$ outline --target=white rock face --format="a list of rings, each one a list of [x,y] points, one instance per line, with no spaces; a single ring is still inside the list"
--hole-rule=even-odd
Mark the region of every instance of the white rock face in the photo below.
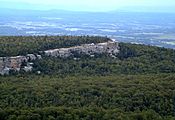
[[[95,44],[91,43],[93,44],[84,44],[80,46],[78,46],[67,48],[63,48],[50,50],[44,51],[44,52],[46,56],[59,57],[68,57],[74,54],[74,52],[81,53],[89,55],[95,54],[99,54],[106,53],[112,56],[116,55],[119,51],[119,47],[117,42],[114,42],[110,41],[108,42]]]
[[[29,62],[31,60],[41,59],[41,56],[39,55],[29,54],[25,56],[21,56],[7,57],[0,57],[0,75],[4,75],[6,74],[8,75],[10,71],[10,70],[19,71],[21,70],[22,63],[25,62]],[[32,66],[30,65],[26,66],[23,68],[27,73],[27,71],[31,71],[32,70]]]
[[[90,55],[91,57],[95,57],[94,54],[99,54],[106,53],[110,55],[112,57],[116,57],[117,53],[119,53],[119,48],[118,43],[113,41],[108,41],[110,42],[101,43],[93,44],[95,43],[89,44],[84,44],[80,46],[71,47],[67,48],[63,48],[50,50],[44,51],[44,52],[46,56],[57,57],[61,57],[65,58],[78,53],[79,54],[81,55],[82,54]],[[21,70],[21,67],[23,62],[27,62],[27,64],[26,66],[22,66],[24,67],[23,70],[27,72],[30,71],[32,71],[33,67],[32,66],[33,64],[29,62],[32,61],[42,59],[42,56],[37,54],[27,54],[26,56],[22,56],[6,57],[0,57],[0,75],[2,75],[9,74],[10,70],[19,71]],[[78,58],[74,58],[74,60],[78,60]]]
[[[12,70],[19,71],[21,67],[22,62],[27,61],[27,58],[24,56],[16,56],[12,57],[1,57],[0,60],[0,73],[1,75],[8,74],[10,70]]]

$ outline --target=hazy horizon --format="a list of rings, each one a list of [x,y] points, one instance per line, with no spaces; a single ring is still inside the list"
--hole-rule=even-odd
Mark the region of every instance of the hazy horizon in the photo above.
[[[0,8],[13,9],[17,9],[36,10],[59,10],[78,11],[97,12],[104,12],[121,10],[130,12],[128,11],[134,12],[132,11],[141,12],[175,12],[175,1],[171,0],[147,0],[82,0],[58,0],[0,0]]]

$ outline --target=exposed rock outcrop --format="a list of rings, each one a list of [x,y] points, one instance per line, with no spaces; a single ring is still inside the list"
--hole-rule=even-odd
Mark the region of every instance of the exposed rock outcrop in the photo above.
[[[116,56],[119,51],[119,47],[117,42],[115,42],[109,41],[109,42],[94,44],[95,43],[89,44],[84,44],[80,46],[71,47],[67,48],[63,48],[50,50],[44,51],[44,55],[54,57],[61,57],[65,58],[75,54],[77,53],[81,55],[82,53],[88,55],[89,55],[92,57],[94,57],[94,54],[99,54],[106,53],[110,55],[112,57],[116,57]],[[30,71],[32,71],[33,67],[33,63],[30,62],[38,59],[42,59],[42,56],[37,54],[27,54],[26,56],[22,56],[8,57],[0,57],[0,75],[2,75],[9,74],[10,70],[19,71],[22,69],[27,72]],[[79,58],[75,58],[73,59],[77,59]],[[24,62],[25,64],[25,65],[23,64]]]
[[[44,51],[44,52],[46,56],[59,57],[68,57],[74,54],[75,52],[80,53],[86,54],[88,55],[99,54],[106,53],[114,57],[119,51],[119,47],[117,42],[115,42],[109,41],[109,42],[94,44],[95,43],[89,44],[84,44],[80,46],[78,46],[67,48],[63,48],[50,50]]]
[[[0,75],[4,75],[6,74],[8,75],[10,71],[10,70],[19,71],[20,71],[23,63],[26,63],[26,66],[24,66],[23,70],[27,72],[27,71],[31,71],[32,69],[32,67],[30,63],[29,65],[29,61],[32,61],[37,59],[41,59],[41,56],[39,55],[29,54],[25,56],[21,56],[7,57],[0,57]]]

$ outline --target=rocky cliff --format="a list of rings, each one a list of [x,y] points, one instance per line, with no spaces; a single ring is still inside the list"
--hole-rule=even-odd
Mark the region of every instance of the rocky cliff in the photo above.
[[[119,47],[117,42],[115,42],[109,41],[109,42],[94,44],[95,43],[88,44],[84,44],[80,46],[78,46],[66,48],[55,49],[44,51],[44,55],[54,57],[61,57],[65,58],[70,56],[74,54],[75,53],[84,54],[93,56],[95,54],[99,54],[106,53],[110,55],[112,57],[116,57],[116,56],[119,51]],[[27,54],[26,56],[22,56],[8,57],[0,57],[0,75],[10,74],[9,73],[10,70],[19,71],[22,69],[27,72],[28,71],[32,71],[33,66],[32,68],[33,63],[30,62],[38,59],[42,59],[42,56],[37,54]],[[22,66],[23,63],[25,63],[25,66]]]
[[[20,71],[23,63],[27,63],[26,64],[25,67],[24,65],[22,69],[27,72],[27,71],[31,71],[32,69],[32,67],[30,61],[36,60],[37,59],[41,59],[41,55],[31,54],[29,54],[25,56],[21,56],[7,57],[0,57],[0,75],[2,75],[9,74],[10,70],[19,71]]]
[[[63,48],[50,50],[44,51],[44,52],[46,56],[59,57],[68,57],[74,54],[74,53],[78,53],[81,54],[81,53],[89,55],[98,54],[106,53],[110,55],[111,56],[115,57],[116,55],[119,51],[119,47],[117,42],[115,42],[109,41],[109,42],[94,44],[95,43],[89,44],[84,44],[80,46],[78,46],[67,48]]]

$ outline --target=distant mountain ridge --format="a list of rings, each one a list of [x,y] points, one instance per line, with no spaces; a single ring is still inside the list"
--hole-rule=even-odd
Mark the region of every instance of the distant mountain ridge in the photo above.
[[[39,10],[35,9],[37,10],[27,9],[21,9],[5,8],[0,8],[0,15],[4,14],[8,14],[23,15],[27,13],[27,15],[41,14],[41,15],[43,14],[47,15],[48,14],[53,14],[54,16],[55,12],[57,14],[105,14],[103,15],[108,14],[125,13],[164,13],[169,14],[167,13],[171,14],[175,13],[174,11],[170,10],[164,11],[160,9],[160,10],[155,9],[157,8],[149,7],[146,8],[142,7],[128,7],[127,9],[129,10],[122,9],[122,8],[117,10],[111,11],[101,12],[85,11],[74,11],[61,9],[57,9],[43,10]],[[168,8],[171,9],[172,9],[172,7]],[[147,10],[148,8],[148,12]]]

